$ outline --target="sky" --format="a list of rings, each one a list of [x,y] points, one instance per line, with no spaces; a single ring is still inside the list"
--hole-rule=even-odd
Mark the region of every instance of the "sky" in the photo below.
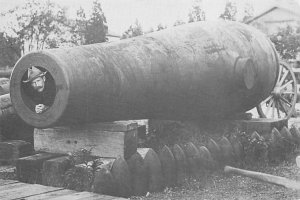
[[[100,0],[104,13],[107,19],[107,23],[109,30],[109,32],[120,35],[132,24],[137,20],[141,23],[144,31],[150,30],[152,28],[156,28],[158,24],[169,26],[172,26],[176,20],[188,21],[188,13],[192,6],[195,0]],[[91,11],[92,3],[95,0],[50,0],[62,6],[68,8],[68,14],[70,17],[75,16],[76,10],[78,10],[80,6],[84,8],[87,14]],[[207,20],[216,20],[220,14],[224,11],[226,0],[202,0],[203,8],[205,11]],[[288,0],[235,0],[238,7],[238,17],[242,15],[242,11],[245,3],[249,3],[253,5],[255,14],[259,14],[274,5],[274,1],[281,2]],[[4,12],[16,6],[23,4],[26,0],[0,0],[0,12]],[[300,0],[296,0],[299,4]],[[1,25],[1,18],[0,23]]]

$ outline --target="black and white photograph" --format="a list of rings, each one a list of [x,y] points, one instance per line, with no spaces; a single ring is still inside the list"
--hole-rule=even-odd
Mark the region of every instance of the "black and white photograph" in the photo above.
[[[0,0],[0,200],[226,200],[300,200],[300,0]]]

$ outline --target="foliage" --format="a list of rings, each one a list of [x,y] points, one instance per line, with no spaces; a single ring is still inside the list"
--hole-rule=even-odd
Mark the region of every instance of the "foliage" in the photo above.
[[[22,53],[26,53],[25,44],[29,45],[28,46],[28,51],[35,50],[39,50],[45,48],[53,48],[57,47],[58,40],[63,36],[66,18],[65,13],[65,9],[61,8],[57,5],[49,1],[27,0],[23,6],[17,7],[10,12],[3,15],[8,16],[12,19],[8,28],[10,32],[13,32],[16,37],[17,43],[22,43]],[[55,39],[57,42],[53,42]]]
[[[100,165],[103,164],[99,159],[95,159],[95,157],[91,155],[91,153],[92,149],[86,150],[88,149],[82,149],[74,152],[69,155],[69,157],[71,168],[65,173],[64,178],[64,184],[66,188],[71,189],[78,191],[91,191],[91,188],[94,181],[96,171],[98,170]]]
[[[167,28],[167,26],[163,26],[161,23],[157,25],[157,27],[156,31],[159,31]]]
[[[270,38],[271,40],[275,45],[276,50],[278,51],[282,59],[295,59],[300,50],[300,33],[299,29],[293,28],[290,26],[285,27],[287,28],[282,29],[276,34],[272,35]]]
[[[0,33],[0,50],[1,48],[0,55],[0,67],[11,66],[9,67],[13,66],[16,62],[21,56],[21,46],[20,41],[15,38],[7,36],[5,33],[1,32]]]
[[[196,0],[194,5],[192,7],[192,11],[191,9],[188,15],[188,19],[189,17],[188,21],[189,23],[199,21],[205,21],[206,17],[204,10],[202,9],[201,0]]]
[[[228,1],[225,6],[224,14],[223,12],[220,16],[220,18],[221,18],[225,20],[234,21],[236,21],[237,7],[235,3],[230,1]]]
[[[253,137],[253,133],[252,135],[247,134],[244,132],[239,132],[239,137],[242,144],[244,148],[245,157],[244,161],[247,163],[253,163],[259,161],[265,163],[267,162],[268,154],[268,148],[269,146],[265,138],[259,135],[259,137]]]
[[[246,22],[254,16],[254,9],[252,4],[248,3],[247,3],[244,8],[244,16],[242,20],[242,22],[246,23],[244,22]]]
[[[174,26],[178,26],[184,24],[185,24],[185,22],[181,20],[176,20],[173,25]]]
[[[77,12],[77,17],[75,21],[76,22],[71,22],[71,27],[72,27],[71,31],[72,35],[72,43],[76,44],[77,45],[89,44],[105,42],[107,40],[106,36],[108,28],[106,24],[106,18],[102,9],[100,2],[96,0],[93,3],[92,14],[88,17],[87,17],[83,8],[81,6],[80,8]]]
[[[10,20],[7,28],[9,33],[13,35],[16,39],[16,43],[22,45],[22,54],[34,50],[40,50],[46,48],[55,48],[63,46],[70,46],[95,43],[106,41],[106,36],[107,30],[106,19],[102,10],[101,5],[97,0],[93,2],[92,14],[87,18],[82,8],[77,11],[77,19],[73,20],[66,17],[66,9],[60,7],[56,4],[50,1],[26,0],[23,6],[17,7],[6,13],[1,14],[2,17],[8,17]]]
[[[123,33],[122,38],[123,39],[135,37],[141,35],[145,34],[143,32],[143,31],[142,27],[139,21],[136,19],[135,23],[133,25],[129,25],[131,26]]]

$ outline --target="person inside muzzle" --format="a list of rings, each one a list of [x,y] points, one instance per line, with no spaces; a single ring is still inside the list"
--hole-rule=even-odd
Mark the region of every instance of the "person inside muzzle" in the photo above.
[[[31,109],[35,111],[37,113],[42,113],[48,109],[53,103],[55,98],[55,90],[53,87],[53,82],[51,85],[51,81],[46,77],[47,73],[47,71],[43,71],[37,67],[34,66],[28,69],[28,78],[22,82],[29,85],[27,85],[28,91],[28,95],[32,101],[34,105],[30,105]]]

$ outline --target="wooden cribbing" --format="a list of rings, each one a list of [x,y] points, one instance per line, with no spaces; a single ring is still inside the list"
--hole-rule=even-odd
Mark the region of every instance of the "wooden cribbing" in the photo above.
[[[269,183],[284,187],[289,189],[300,190],[300,183],[296,181],[290,180],[286,178],[272,175],[263,173],[246,170],[241,169],[228,166],[225,166],[224,171],[226,173],[234,173],[240,175],[241,175],[255,179],[260,181]]]
[[[11,163],[11,164],[15,163],[17,159],[23,157],[32,155],[33,151],[32,145],[30,143],[20,140],[8,140],[10,141],[0,142],[0,162],[4,162]]]
[[[68,156],[64,156],[60,157],[47,160],[43,163],[42,176],[42,184],[47,186],[62,187],[64,186],[64,177],[65,173],[71,166],[70,160]]]
[[[7,83],[1,84],[0,85],[0,95],[4,95],[9,93],[10,91],[10,84],[8,81]]]
[[[37,183],[41,184],[42,182],[42,169],[44,161],[49,160],[49,159],[61,156],[62,155],[57,154],[47,153],[40,153],[34,155],[18,159],[16,163],[17,177],[19,181],[29,183]]]
[[[113,122],[111,123],[96,123],[81,125],[72,126],[66,127],[59,127],[44,129],[35,129],[34,134],[34,146],[35,150],[43,151],[53,153],[60,153],[65,154],[69,152],[73,152],[82,149],[91,149],[91,154],[95,156],[114,158],[120,156],[127,159],[136,152],[137,146],[137,123],[119,122]]]
[[[11,97],[10,99],[10,94],[8,93],[9,94],[1,95],[0,98],[0,108],[2,109],[7,108],[11,106],[12,106]]]

